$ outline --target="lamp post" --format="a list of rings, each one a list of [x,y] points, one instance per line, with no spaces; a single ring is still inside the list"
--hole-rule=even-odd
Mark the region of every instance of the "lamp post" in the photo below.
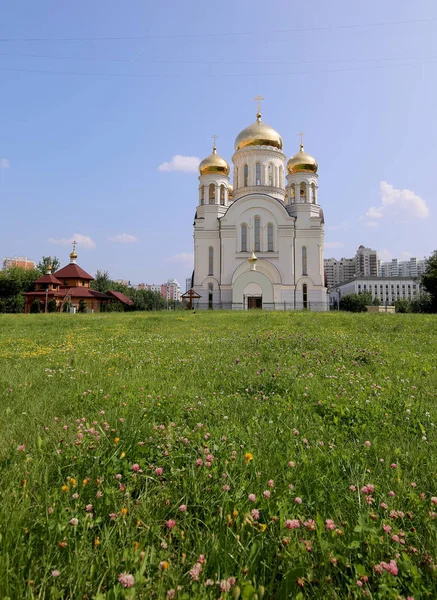
[[[45,313],[47,313],[48,307],[48,287],[46,288],[45,297]]]

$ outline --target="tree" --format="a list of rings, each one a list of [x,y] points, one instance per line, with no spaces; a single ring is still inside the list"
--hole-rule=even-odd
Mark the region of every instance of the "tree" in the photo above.
[[[85,300],[83,299],[82,298],[79,302],[78,311],[80,313],[86,313],[87,309],[87,304]]]
[[[401,298],[395,302],[395,312],[400,313],[407,313],[411,311],[410,302],[409,300],[405,298]]]
[[[56,256],[50,257],[52,256],[43,256],[40,262],[37,264],[36,269],[38,269],[42,275],[46,274],[48,265],[50,264],[52,268],[52,274],[60,268],[60,261]]]
[[[429,313],[433,312],[432,298],[430,294],[426,292],[421,292],[415,296],[410,302],[411,312],[416,313]]]
[[[56,312],[57,308],[56,298],[52,298],[48,303],[47,306],[47,310],[49,313],[53,313]]]
[[[365,312],[368,305],[372,305],[372,297],[369,292],[365,292],[360,294],[349,294],[341,297],[339,306],[340,310],[352,312]]]
[[[38,299],[34,299],[30,306],[30,313],[36,314],[41,312],[40,311],[41,307],[40,302]]]
[[[8,269],[0,271],[0,298],[2,306],[2,311],[9,313],[17,313],[24,312],[24,298],[23,293],[31,290],[33,281],[37,279],[41,275],[39,271],[35,269],[28,270],[15,266]]]
[[[432,312],[437,312],[437,250],[435,250],[431,256],[427,259],[425,272],[422,275],[422,284],[426,291],[430,295],[431,301],[431,308],[430,306]]]
[[[111,280],[107,271],[103,271],[97,270],[97,272],[94,281],[90,282],[90,287],[95,290],[104,293],[108,292],[112,287],[113,283]]]

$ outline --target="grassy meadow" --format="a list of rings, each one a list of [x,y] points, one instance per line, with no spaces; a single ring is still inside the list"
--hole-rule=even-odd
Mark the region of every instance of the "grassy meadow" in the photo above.
[[[242,313],[194,312],[91,315],[0,315],[0,598],[5,599],[209,599],[325,599],[364,598],[406,600],[437,597],[437,317],[429,315],[274,313],[251,311]]]

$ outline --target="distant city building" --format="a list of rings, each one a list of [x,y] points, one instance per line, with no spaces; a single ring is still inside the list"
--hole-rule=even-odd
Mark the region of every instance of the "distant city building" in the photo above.
[[[357,250],[355,257],[351,258],[342,258],[338,260],[333,258],[329,258],[324,260],[326,284],[328,288],[343,282],[348,281],[356,277],[365,276],[375,277],[379,275],[379,268],[377,251],[364,247],[362,244]]]
[[[379,261],[379,267],[380,275],[387,277],[409,277],[416,278],[421,276],[426,269],[426,260],[413,257],[405,261],[400,261],[395,258],[390,261],[385,262]]]
[[[182,290],[180,285],[175,279],[171,279],[164,283],[159,285],[153,284],[148,284],[142,283],[137,286],[137,289],[147,289],[159,293],[161,297],[167,300],[179,301],[182,294]]]
[[[5,270],[14,267],[19,267],[28,270],[35,269],[35,261],[29,259],[25,257],[15,257],[11,258],[6,256],[2,261],[2,266],[3,270]]]
[[[357,277],[350,281],[336,285],[329,290],[331,304],[340,300],[343,296],[351,294],[357,294],[367,292],[371,293],[373,299],[378,298],[382,304],[393,305],[397,300],[404,299],[412,300],[422,289],[419,281],[411,277],[382,277]]]
[[[186,278],[185,291],[186,292],[190,290],[192,286],[192,277],[188,277],[190,278]]]
[[[131,284],[129,280],[119,279],[115,279],[117,280],[113,280],[114,282],[115,283],[126,286],[130,286]]]

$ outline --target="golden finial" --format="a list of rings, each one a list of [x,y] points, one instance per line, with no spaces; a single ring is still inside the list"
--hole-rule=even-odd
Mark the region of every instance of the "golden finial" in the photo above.
[[[47,265],[46,271],[47,272],[45,273],[50,275],[52,270],[52,266],[50,260]]]
[[[213,154],[216,154],[216,139],[219,137],[216,135],[212,135],[214,136],[210,136],[214,139],[213,148]]]
[[[77,257],[77,254],[75,250],[76,248],[77,243],[74,239],[73,244],[73,250],[70,254],[70,259],[72,263]]]
[[[256,117],[258,122],[261,120],[261,108],[260,101],[265,99],[259,95],[253,99],[257,101],[257,113]]]
[[[255,253],[253,248],[252,251],[251,255],[248,259],[249,264],[250,266],[250,270],[256,271],[256,263],[258,259]]]
[[[302,132],[298,132],[300,133],[296,134],[300,136],[300,150],[303,150],[304,148],[303,143],[303,139],[304,133]]]

